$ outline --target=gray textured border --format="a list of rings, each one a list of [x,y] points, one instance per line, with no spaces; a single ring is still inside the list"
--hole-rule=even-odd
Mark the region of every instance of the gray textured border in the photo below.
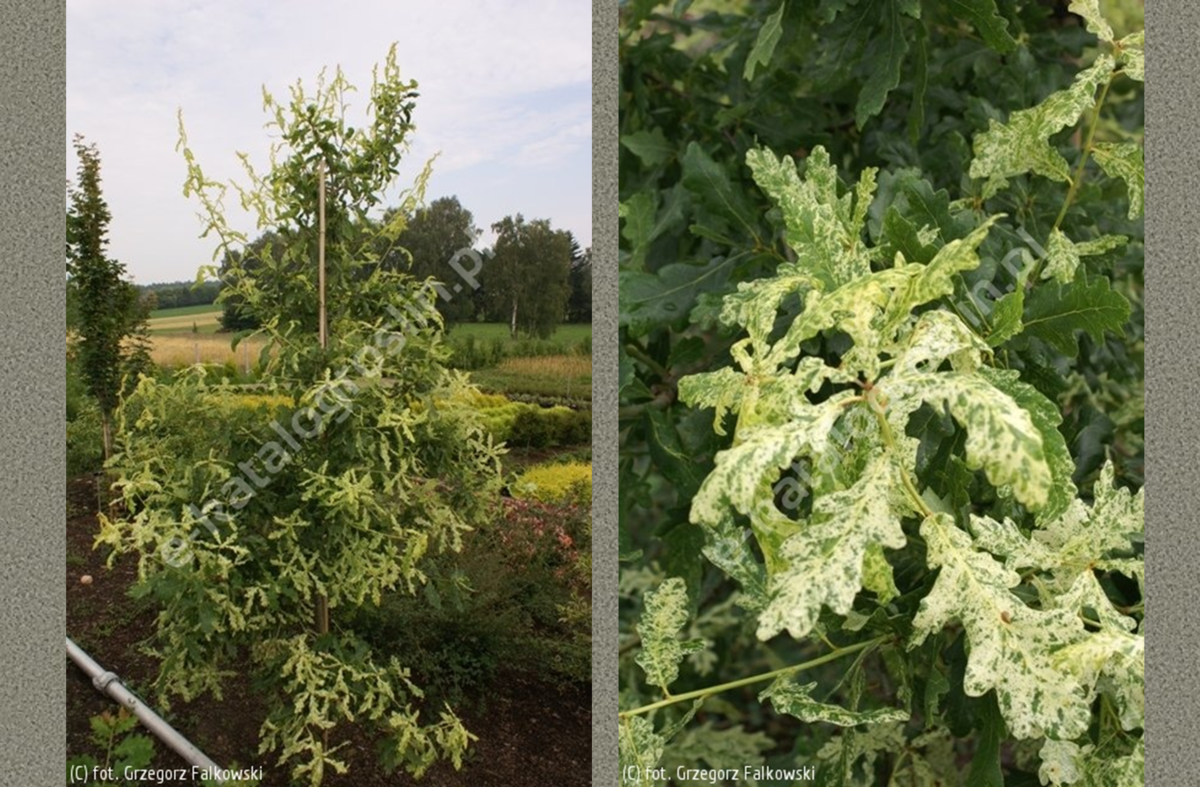
[[[617,279],[618,215],[618,111],[617,0],[593,0],[593,145],[593,472],[593,664],[592,695],[593,723],[592,770],[594,786],[618,784],[617,725],[618,651],[617,566],[618,538],[618,294]]]
[[[0,475],[4,545],[0,550],[0,640],[7,682],[0,716],[0,785],[62,785],[65,771],[65,469],[64,410],[65,289],[63,283],[65,136],[65,6],[60,2],[20,3],[0,0],[0,179],[0,227],[5,283],[0,289],[0,311],[5,321],[0,358],[0,442],[6,471]]]
[[[1200,367],[1200,342],[1196,338],[1200,278],[1196,252],[1200,247],[1200,225],[1195,208],[1200,191],[1200,92],[1196,87],[1200,64],[1194,36],[1200,28],[1200,6],[1194,2],[1147,2],[1146,163],[1147,174],[1145,296],[1146,328],[1146,446],[1147,594],[1151,599],[1147,653],[1146,783],[1152,785],[1193,785],[1198,782],[1196,752],[1200,714],[1200,639],[1196,632],[1200,614],[1200,583],[1197,579],[1200,562],[1200,487],[1196,474],[1200,429],[1192,381]]]

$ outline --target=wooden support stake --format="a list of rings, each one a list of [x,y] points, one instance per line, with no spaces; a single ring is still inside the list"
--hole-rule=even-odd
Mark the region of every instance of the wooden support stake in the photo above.
[[[318,248],[319,329],[319,342],[322,349],[327,347],[327,330],[325,292],[325,165],[323,159],[318,165],[318,221],[319,225]],[[330,626],[328,600],[327,596],[321,595],[317,597],[316,614],[316,626],[318,635],[328,634]]]

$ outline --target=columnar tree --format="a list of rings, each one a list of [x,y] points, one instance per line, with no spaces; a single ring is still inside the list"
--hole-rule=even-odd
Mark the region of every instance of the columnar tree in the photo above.
[[[521,214],[507,217],[491,226],[497,236],[492,257],[484,271],[485,285],[494,303],[502,308],[513,336],[519,332],[544,338],[550,335],[563,319],[570,291],[571,238],[568,232],[554,230],[548,220],[540,219],[527,222]]]
[[[319,784],[327,768],[347,768],[329,737],[346,720],[377,726],[386,736],[384,763],[420,775],[439,757],[459,763],[471,737],[447,706],[430,725],[421,718],[420,691],[409,679],[403,643],[374,650],[341,612],[378,605],[387,592],[418,593],[428,578],[424,555],[460,549],[463,532],[486,521],[498,487],[497,453],[472,410],[453,406],[468,384],[448,368],[433,288],[407,274],[382,268],[374,248],[399,236],[422,196],[429,166],[405,194],[393,221],[381,225],[366,219],[396,177],[412,126],[416,83],[401,79],[392,49],[370,92],[370,120],[364,129],[351,127],[344,114],[350,86],[339,71],[309,96],[298,83],[286,105],[265,96],[277,142],[269,173],[250,172],[241,195],[257,212],[259,226],[289,239],[258,250],[253,276],[240,266],[245,254],[226,254],[230,275],[225,293],[236,293],[269,342],[263,357],[265,383],[273,394],[250,403],[227,387],[212,387],[199,369],[165,385],[145,378],[121,414],[120,486],[134,516],[123,522],[106,521],[99,541],[139,554],[140,590],[162,600],[155,648],[163,658],[159,696],[220,692],[224,677],[247,662],[272,692],[271,711],[261,730],[261,748],[294,765],[293,776]],[[206,178],[180,132],[188,166],[187,192],[202,201],[208,231],[219,239],[214,257],[245,249],[251,239],[229,226],[220,208],[223,186]],[[316,260],[324,236],[326,341],[318,337],[322,304]]]
[[[100,157],[95,144],[86,144],[82,135],[75,135],[73,144],[79,160],[76,185],[68,183],[66,223],[66,261],[70,310],[80,366],[88,391],[97,400],[101,414],[105,459],[112,455],[112,415],[120,396],[123,377],[146,361],[145,329],[147,312],[140,306],[137,288],[124,279],[125,269],[122,263],[107,256],[108,230],[111,214],[101,192]]]

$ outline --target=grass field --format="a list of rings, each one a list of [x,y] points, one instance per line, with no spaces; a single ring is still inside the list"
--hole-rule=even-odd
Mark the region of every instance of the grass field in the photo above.
[[[222,311],[220,307],[212,304],[163,310],[156,310],[151,313],[148,327],[152,335],[167,334],[192,334],[194,325],[197,333],[212,334],[217,332]]]
[[[500,323],[469,323],[454,326],[446,337],[464,362],[472,355],[487,355],[492,345],[500,345],[501,354],[458,368],[473,369],[472,378],[487,391],[586,400],[591,399],[591,356],[584,348],[590,343],[591,325],[563,325],[547,340],[511,339],[507,325]],[[231,335],[218,333],[221,307],[209,305],[154,311],[149,326],[153,345],[151,357],[158,366],[174,368],[200,363],[223,364],[232,362],[239,371],[256,365],[264,339],[247,340],[234,351],[230,349]]]
[[[152,335],[151,359],[159,366],[172,368],[201,363],[223,364],[232,361],[240,371],[244,369],[248,360],[250,367],[256,366],[260,349],[265,343],[264,339],[246,340],[234,352],[230,347],[232,337],[228,335],[204,334],[189,334],[183,335]]]
[[[470,378],[484,390],[508,394],[528,394],[591,401],[592,356],[576,355],[551,355],[538,357],[519,357],[506,359],[495,367],[473,371]]]
[[[507,342],[511,341],[508,325],[503,323],[465,323],[454,325],[447,333],[447,337],[452,340],[473,336],[478,341],[485,341],[490,342],[496,339],[500,339]],[[560,326],[550,338],[550,341],[576,344],[591,336],[591,324],[570,324]]]

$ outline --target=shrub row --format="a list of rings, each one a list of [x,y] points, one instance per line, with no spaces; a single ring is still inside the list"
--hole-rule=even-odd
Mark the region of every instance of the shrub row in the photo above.
[[[540,465],[531,468],[517,478],[510,488],[513,496],[522,499],[535,500],[545,503],[561,503],[585,506],[590,506],[592,497],[592,468],[590,463],[570,462],[554,464]]]

